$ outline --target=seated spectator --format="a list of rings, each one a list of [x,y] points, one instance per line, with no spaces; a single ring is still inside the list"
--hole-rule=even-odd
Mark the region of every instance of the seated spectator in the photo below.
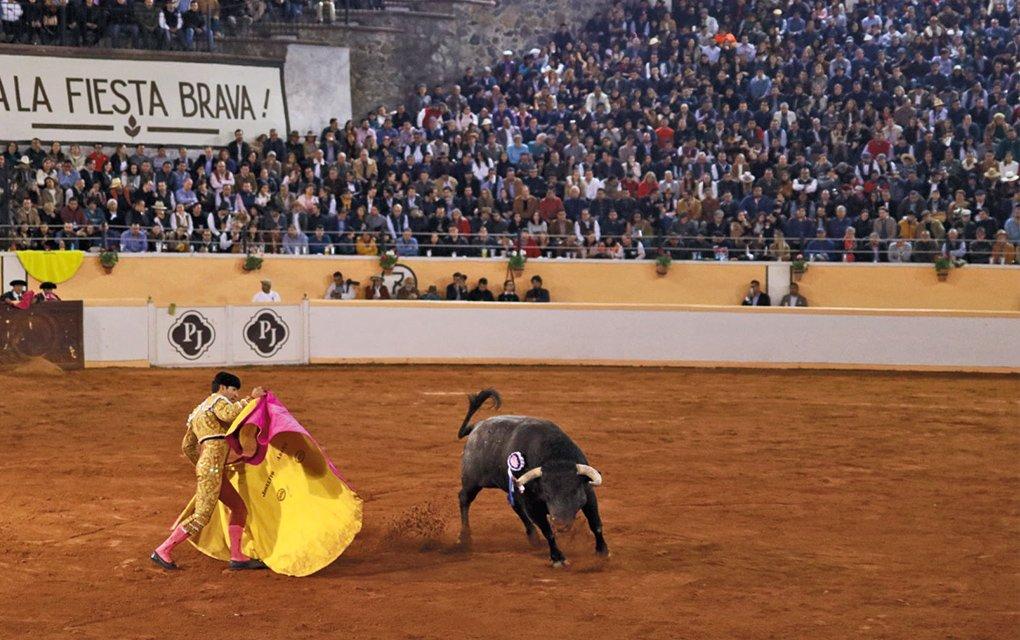
[[[423,300],[436,301],[441,300],[439,295],[437,285],[430,285],[425,293],[421,295],[420,299]]]
[[[396,287],[396,299],[401,300],[415,300],[419,299],[420,295],[414,278],[406,278]]]
[[[1004,229],[1000,229],[996,234],[996,238],[991,251],[990,264],[1009,265],[1016,263],[1016,249],[1014,245],[1008,241],[1007,233]]]
[[[912,244],[902,237],[896,239],[889,247],[887,254],[889,262],[898,263],[907,263],[911,262]]]
[[[807,299],[800,295],[799,290],[799,285],[796,283],[791,283],[789,289],[789,293],[783,296],[779,305],[782,307],[808,307]]]
[[[459,272],[453,274],[454,281],[447,286],[445,300],[468,300],[468,296],[469,292],[466,285],[467,276]]]
[[[942,255],[949,257],[957,264],[964,263],[967,255],[967,246],[965,241],[959,238],[959,232],[955,229],[951,229],[947,232],[945,241],[942,243],[941,250]]]
[[[742,301],[742,306],[771,306],[771,301],[769,295],[761,290],[759,280],[751,280],[749,291]]]
[[[816,232],[816,237],[805,244],[804,249],[804,253],[808,260],[814,262],[818,261],[825,262],[829,261],[833,258],[834,247],[832,241],[827,238],[824,229],[820,228]]]
[[[526,302],[531,302],[546,303],[551,301],[550,292],[543,287],[543,282],[541,277],[536,275],[531,278],[531,288],[526,292],[525,299]]]
[[[122,232],[120,236],[120,244],[119,251],[127,253],[146,252],[148,249],[148,241],[146,231],[142,230],[140,222],[133,222],[128,229]]]
[[[252,302],[256,303],[277,302],[281,302],[282,298],[277,292],[272,289],[272,282],[268,279],[263,279],[261,282],[261,288],[252,298]]]
[[[491,302],[495,301],[493,294],[488,287],[488,280],[484,277],[479,279],[476,287],[469,292],[467,299],[470,301],[484,301]]]
[[[498,297],[498,302],[520,302],[520,299],[516,292],[515,284],[513,280],[506,280],[504,283],[504,287],[502,292]]]
[[[413,235],[411,228],[405,228],[395,242],[396,254],[401,257],[419,256],[419,244],[417,239]]]
[[[390,292],[383,282],[383,277],[377,274],[371,276],[371,283],[365,287],[365,299],[372,300],[386,300],[391,299]]]

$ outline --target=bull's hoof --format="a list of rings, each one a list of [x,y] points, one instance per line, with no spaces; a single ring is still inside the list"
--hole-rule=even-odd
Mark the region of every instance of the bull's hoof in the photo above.
[[[604,559],[608,559],[611,557],[611,553],[608,547],[605,547],[601,549],[596,549],[596,555]]]
[[[461,535],[463,536],[458,537],[456,544],[459,549],[466,551],[471,549],[472,545],[472,540],[470,536],[465,536]]]
[[[552,562],[552,567],[556,569],[567,568],[570,566],[570,562],[565,559],[561,560],[556,560]]]

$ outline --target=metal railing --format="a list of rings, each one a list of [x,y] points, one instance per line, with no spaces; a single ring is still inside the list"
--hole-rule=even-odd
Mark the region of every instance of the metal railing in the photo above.
[[[459,241],[449,235],[429,232],[412,233],[415,243],[403,243],[385,231],[349,229],[324,233],[321,238],[312,233],[300,233],[288,241],[286,229],[260,229],[235,232],[217,232],[199,227],[191,234],[180,234],[165,223],[159,230],[151,224],[139,228],[139,236],[121,237],[131,229],[123,225],[80,225],[65,231],[63,225],[0,225],[0,249],[68,249],[190,253],[286,253],[306,255],[377,255],[391,250],[401,256],[487,258],[504,258],[519,250],[530,258],[653,260],[664,254],[676,260],[713,261],[790,261],[799,257],[808,262],[883,262],[930,263],[945,254],[945,240],[908,239],[901,246],[897,240],[855,240],[852,244],[819,242],[815,239],[775,241],[771,239],[742,237],[722,239],[703,236],[659,235],[613,235],[589,236],[518,233],[458,234]],[[994,240],[965,240],[962,261],[980,264],[1014,264],[1008,260],[1020,252],[1020,245],[1001,246]]]

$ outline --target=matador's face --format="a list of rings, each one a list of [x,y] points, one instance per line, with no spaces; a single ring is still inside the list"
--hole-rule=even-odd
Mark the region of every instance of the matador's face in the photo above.
[[[227,386],[221,385],[219,391],[222,395],[226,397],[230,402],[236,402],[239,398],[239,390],[237,387]]]

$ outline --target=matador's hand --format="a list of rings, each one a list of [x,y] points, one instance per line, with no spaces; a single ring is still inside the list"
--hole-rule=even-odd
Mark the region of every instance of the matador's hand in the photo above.
[[[265,396],[267,391],[260,386],[254,388],[251,395],[252,398],[259,398]]]

